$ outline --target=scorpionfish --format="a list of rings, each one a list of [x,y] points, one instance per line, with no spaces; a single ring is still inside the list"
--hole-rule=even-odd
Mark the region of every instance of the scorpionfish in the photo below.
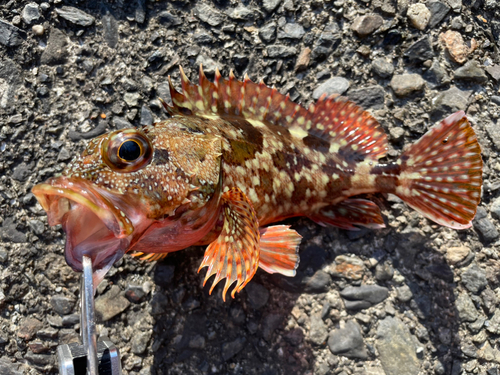
[[[242,290],[260,268],[268,272],[294,276],[299,262],[298,248],[302,237],[287,225],[269,225],[290,217],[304,216],[321,225],[330,225],[350,230],[360,227],[381,228],[385,223],[376,203],[355,196],[368,193],[393,193],[426,218],[450,228],[461,229],[470,227],[480,200],[482,180],[482,158],[476,136],[464,112],[454,113],[428,130],[418,141],[406,148],[394,163],[378,162],[387,154],[388,142],[384,130],[370,113],[341,97],[322,97],[306,109],[262,82],[254,83],[246,76],[241,82],[231,73],[226,80],[216,70],[214,82],[208,80],[200,66],[199,85],[192,84],[181,69],[182,93],[176,92],[169,77],[172,106],[162,103],[170,116],[167,120],[148,126],[113,131],[91,140],[82,154],[69,163],[60,175],[34,187],[32,191],[47,213],[50,225],[61,224],[66,234],[65,254],[68,265],[80,272],[83,255],[92,257],[95,282],[99,282],[113,264],[129,251],[150,259],[161,259],[165,254],[195,245],[208,245],[199,269],[208,267],[204,282],[215,275],[211,291],[220,280],[226,279],[223,294],[235,283],[231,296]]]

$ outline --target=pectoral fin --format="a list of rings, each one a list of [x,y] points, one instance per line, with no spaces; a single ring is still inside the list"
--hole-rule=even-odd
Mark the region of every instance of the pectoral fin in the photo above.
[[[219,281],[226,278],[223,294],[224,302],[227,290],[236,281],[237,283],[231,294],[233,298],[236,292],[241,291],[254,275],[259,265],[259,245],[260,237],[257,216],[249,200],[239,188],[233,188],[222,195],[222,211],[224,215],[224,221],[223,228],[218,238],[208,246],[198,272],[204,267],[208,267],[207,273],[205,277],[204,284],[212,275],[216,275],[210,290],[210,294]]]

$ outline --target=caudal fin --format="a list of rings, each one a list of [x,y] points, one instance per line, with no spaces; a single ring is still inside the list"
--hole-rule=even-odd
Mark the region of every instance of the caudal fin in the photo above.
[[[405,150],[398,161],[400,165],[400,175],[397,183],[396,194],[410,206],[426,217],[442,225],[456,229],[463,229],[471,226],[471,221],[474,217],[480,200],[482,181],[482,166],[481,151],[475,134],[464,112],[461,111],[451,115],[430,129],[422,138]]]

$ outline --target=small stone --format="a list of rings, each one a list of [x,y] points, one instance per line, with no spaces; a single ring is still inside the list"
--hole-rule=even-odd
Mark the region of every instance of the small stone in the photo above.
[[[281,0],[263,0],[263,6],[265,10],[269,13],[273,12],[280,4],[283,1]]]
[[[224,21],[224,17],[222,13],[206,4],[202,3],[197,3],[197,4],[192,13],[202,21],[207,23],[211,26],[218,26]]]
[[[431,11],[427,8],[425,4],[419,3],[415,3],[417,4],[413,4],[408,8],[407,15],[412,25],[419,30],[424,30],[427,26],[429,22],[431,17]]]
[[[485,271],[476,264],[473,264],[465,270],[461,276],[462,282],[467,289],[472,293],[476,294],[486,287],[487,283],[488,284]]]
[[[459,263],[465,259],[466,259],[470,252],[469,248],[465,246],[461,246],[457,247],[451,247],[447,249],[446,256],[448,263],[453,265]]]
[[[131,343],[131,350],[133,353],[138,355],[143,354],[146,350],[149,342],[151,338],[152,333],[151,331],[147,331],[145,332],[140,332],[133,335]]]
[[[487,313],[492,313],[496,311],[497,297],[494,291],[490,289],[484,289],[481,294],[481,297],[483,301],[483,305]]]
[[[133,127],[132,125],[126,118],[122,117],[114,116],[113,118],[113,122],[114,126],[118,129],[132,128]]]
[[[328,336],[327,327],[320,316],[316,315],[312,315],[310,319],[310,325],[309,338],[312,343],[319,346],[324,344]]]
[[[160,21],[164,27],[168,28],[174,26],[178,26],[182,24],[182,19],[174,15],[168,11],[163,11],[158,14],[158,16]]]
[[[13,217],[6,217],[0,229],[0,236],[4,241],[8,241],[16,243],[23,243],[27,241],[27,235],[17,230],[17,225]]]
[[[403,74],[401,75],[394,75],[390,83],[391,87],[396,95],[400,97],[404,97],[409,95],[414,92],[422,90],[425,86],[425,82],[419,74]]]
[[[481,348],[480,347],[477,351],[478,358],[479,358],[488,363],[500,363],[500,352],[499,350],[492,347],[490,343],[486,341]]]
[[[438,87],[442,85],[447,84],[451,81],[444,67],[437,60],[433,60],[431,67],[424,73],[423,78],[428,82],[430,87],[433,88]]]
[[[41,25],[35,25],[31,27],[34,34],[38,36],[42,36],[43,35],[45,30],[43,26]]]
[[[473,221],[473,226],[479,235],[482,241],[488,243],[495,241],[500,235],[496,227],[487,217],[487,211],[482,207],[478,207],[476,215]]]
[[[500,309],[496,309],[493,316],[488,321],[486,326],[486,330],[491,333],[496,335],[500,334]]]
[[[42,235],[45,231],[45,226],[43,222],[39,220],[35,219],[28,221],[28,224],[35,234],[40,235]]]
[[[474,60],[471,60],[461,67],[455,70],[454,75],[454,79],[461,79],[480,83],[485,82],[488,80],[484,70],[480,67],[478,62]]]
[[[449,30],[444,33],[440,34],[439,38],[441,42],[445,47],[447,51],[454,61],[458,63],[462,64],[466,61],[468,56],[473,52],[476,47],[474,39],[471,42],[471,47],[469,48],[465,43],[462,36],[458,31]]]
[[[299,72],[303,71],[307,69],[310,63],[311,55],[311,49],[307,47],[303,48],[298,57],[297,60],[295,67],[295,72]]]
[[[410,301],[413,297],[413,294],[411,290],[408,285],[403,285],[403,286],[396,288],[397,292],[397,296],[398,300],[402,302],[406,302]]]
[[[383,22],[383,18],[378,15],[364,15],[356,18],[352,24],[351,29],[357,33],[360,37],[364,37],[370,35],[380,27],[382,26]]]
[[[272,22],[271,22],[259,28],[259,36],[264,42],[269,43],[273,41],[275,39],[277,26],[276,27],[276,23]]]
[[[107,321],[126,310],[129,307],[130,303],[122,294],[121,290],[117,285],[113,285],[110,290],[100,297],[96,299],[95,304],[96,317],[102,322]]]
[[[345,357],[366,360],[368,356],[359,325],[353,321],[347,321],[344,328],[335,330],[331,332],[328,341],[329,350],[334,354],[345,356]]]
[[[67,315],[63,317],[62,318],[62,325],[65,327],[72,327],[79,323],[80,323],[80,315],[78,314],[70,314],[72,315]]]
[[[225,362],[226,362],[232,358],[244,349],[246,342],[246,338],[244,337],[238,337],[238,338],[230,342],[224,343],[222,346],[222,357]]]
[[[72,312],[74,307],[75,301],[72,299],[62,295],[57,295],[52,297],[50,302],[52,307],[54,311],[60,315],[66,315]]]
[[[103,26],[104,36],[107,45],[112,48],[116,48],[119,40],[118,29],[118,23],[116,19],[113,15],[108,9],[104,7],[105,13],[101,18],[101,22]]]
[[[203,66],[204,72],[211,75],[215,74],[216,69],[218,64],[215,60],[202,54],[201,54],[197,56],[196,61],[196,66],[200,66],[201,63]]]
[[[41,17],[38,4],[34,3],[28,3],[24,8],[22,14],[22,18],[25,23],[29,25],[36,21],[40,19]]]
[[[267,53],[270,58],[283,58],[295,56],[297,54],[297,50],[295,47],[291,47],[282,45],[271,45],[266,48]]]
[[[379,76],[383,78],[387,78],[392,76],[394,71],[394,68],[393,63],[386,58],[384,57],[379,57],[375,59],[374,59],[372,63],[372,71]]]
[[[244,6],[246,5],[239,3],[237,7],[227,12],[227,15],[231,18],[237,20],[244,20],[249,21],[254,20],[257,16],[256,12],[250,7]]]
[[[205,338],[201,335],[195,335],[189,342],[188,346],[192,349],[204,349],[205,347]]]
[[[128,93],[125,93],[123,98],[128,107],[137,107],[141,98],[141,96],[139,93],[135,92],[131,93],[127,92]]]
[[[280,325],[282,322],[284,318],[282,315],[278,314],[271,313],[267,315],[262,319],[261,328],[262,333],[264,340],[268,341],[271,339],[274,332]]]
[[[0,374],[5,375],[21,375],[29,373],[29,372],[33,370],[26,364],[18,362],[20,361],[14,362],[12,362],[11,359],[7,358],[7,356],[3,356],[0,360]]]
[[[47,46],[44,50],[41,57],[41,63],[49,65],[55,65],[64,63],[68,54],[67,47],[67,38],[65,34],[60,30],[53,27],[48,38]]]
[[[467,106],[468,100],[471,94],[469,91],[463,91],[454,86],[449,89],[445,91],[440,93],[433,101],[432,115],[436,119],[441,119],[448,115],[457,111],[465,109]]]
[[[493,65],[486,67],[486,71],[496,82],[500,82],[500,65]]]
[[[295,23],[288,23],[284,25],[283,31],[278,31],[278,38],[281,39],[291,39],[298,40],[302,38],[304,36],[305,32],[304,28],[299,24]]]
[[[63,6],[63,7],[55,9],[56,13],[62,18],[76,25],[86,27],[90,26],[95,22],[95,18],[79,9],[69,6]]]
[[[455,302],[455,305],[458,312],[459,318],[460,316],[461,321],[472,322],[476,321],[478,317],[478,312],[474,305],[474,304],[468,294],[464,292],[459,295]]]
[[[27,318],[20,324],[20,328],[17,333],[17,337],[18,337],[27,341],[31,340],[39,330],[43,327],[43,323],[38,320],[34,318]]]
[[[394,269],[390,263],[386,262],[382,263],[378,263],[375,268],[375,278],[379,281],[388,281],[392,279],[394,275]],[[392,128],[391,131],[391,136],[392,134],[392,129],[398,129],[403,130],[403,133],[394,138],[398,139],[402,137],[404,133],[404,130],[400,128]]]
[[[427,8],[431,11],[431,16],[428,25],[429,28],[433,28],[437,25],[445,18],[448,13],[450,9],[450,7],[445,3],[438,1],[433,1],[426,4]]]
[[[7,47],[15,47],[21,45],[23,40],[24,32],[20,29],[13,25],[0,19],[0,44],[1,44]]]
[[[246,291],[250,305],[255,309],[259,309],[263,307],[267,304],[269,297],[269,291],[263,286],[252,281],[246,286],[244,290]]]
[[[357,89],[351,89],[347,94],[348,98],[361,107],[365,109],[383,109],[385,102],[385,91],[383,87],[379,85],[375,85]]]
[[[30,351],[28,351],[24,357],[24,359],[30,363],[35,365],[42,366],[53,365],[54,360],[54,356],[50,354],[36,354]]]
[[[329,272],[332,276],[337,277],[343,277],[347,279],[354,280],[360,280],[363,276],[366,268],[363,262],[359,257],[353,256],[340,255],[335,258],[334,263],[330,267]]]
[[[408,49],[404,52],[404,56],[408,57],[409,61],[416,63],[421,63],[434,57],[434,53],[431,42],[429,36],[425,36],[418,40],[408,47]]]
[[[379,353],[379,358],[386,375],[400,375],[403,368],[405,375],[418,375],[420,367],[415,348],[414,340],[408,328],[399,318],[387,317],[380,321],[377,331],[376,346]]]
[[[143,105],[141,108],[140,123],[140,125],[144,126],[148,126],[153,124],[154,121],[152,112],[151,111],[147,106]]]
[[[377,285],[364,285],[357,287],[351,286],[347,287],[340,292],[340,294],[344,299],[355,302],[355,304],[347,304],[346,300],[346,310],[349,306],[350,309],[360,309],[375,305],[381,302],[387,298],[389,294],[388,289],[384,287]]]
[[[125,290],[125,295],[128,300],[134,303],[139,303],[147,294],[142,285],[133,284],[129,284]]]
[[[341,95],[345,93],[348,89],[350,85],[348,80],[342,77],[334,77],[329,79],[323,83],[314,90],[312,95],[313,99],[317,100],[324,94],[328,96],[335,94]]]
[[[304,281],[304,291],[308,293],[321,293],[326,292],[331,281],[331,278],[329,274],[321,270],[317,270],[311,277],[304,278],[303,283]]]

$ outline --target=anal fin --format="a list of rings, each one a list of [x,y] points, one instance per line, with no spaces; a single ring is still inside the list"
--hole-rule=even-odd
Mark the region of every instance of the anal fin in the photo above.
[[[302,237],[294,230],[290,229],[290,226],[284,225],[277,225],[260,229],[260,252],[259,267],[269,273],[279,273],[291,277],[295,276],[300,259],[298,253],[299,247]]]
[[[254,275],[259,265],[259,246],[260,236],[256,214],[251,203],[239,188],[233,188],[222,195],[222,210],[224,214],[224,223],[220,235],[207,248],[198,272],[204,267],[208,267],[204,283],[213,275],[216,275],[209,293],[211,293],[219,281],[226,278],[223,294],[224,301],[228,289],[235,281],[237,282],[231,294],[233,298],[236,292],[241,291]]]
[[[330,225],[349,230],[360,230],[355,225],[367,227],[373,229],[384,228],[385,226],[379,207],[373,202],[363,199],[348,199],[335,205],[325,207],[321,209],[314,215],[309,215],[310,219],[323,226]]]

